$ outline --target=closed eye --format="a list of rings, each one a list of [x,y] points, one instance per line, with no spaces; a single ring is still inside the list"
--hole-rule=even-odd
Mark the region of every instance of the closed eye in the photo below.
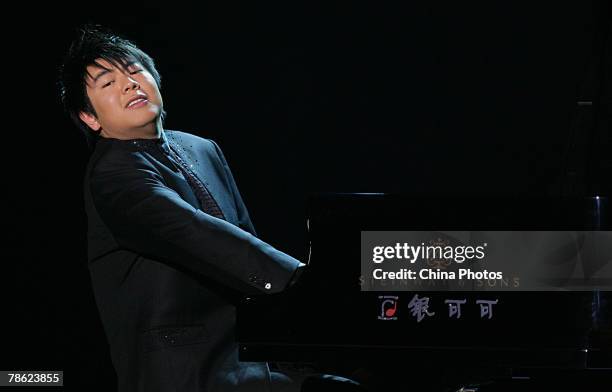
[[[138,70],[131,71],[130,74],[135,74],[143,71],[143,69],[136,69]]]
[[[115,81],[113,80],[112,80],[108,82],[103,85],[102,84],[102,88],[104,88],[109,86]]]

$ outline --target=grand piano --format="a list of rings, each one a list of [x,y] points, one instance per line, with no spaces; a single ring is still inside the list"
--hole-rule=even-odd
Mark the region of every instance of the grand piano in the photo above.
[[[362,231],[444,230],[573,231],[609,231],[612,220],[609,201],[606,197],[557,199],[501,198],[414,197],[400,194],[317,194],[310,197],[307,224],[309,268],[296,285],[284,293],[244,298],[238,309],[238,337],[241,360],[264,361],[352,377],[372,390],[449,390],[476,383],[481,390],[612,390],[612,292],[605,290],[498,291],[494,288],[458,292],[422,289],[409,291],[365,291],[361,290],[360,245]],[[450,298],[464,299],[460,317],[450,317],[445,302]],[[415,299],[428,299],[429,309],[419,317],[407,307]],[[594,275],[607,265],[605,260],[596,265],[583,266],[584,273]],[[492,305],[483,313],[482,301]]]

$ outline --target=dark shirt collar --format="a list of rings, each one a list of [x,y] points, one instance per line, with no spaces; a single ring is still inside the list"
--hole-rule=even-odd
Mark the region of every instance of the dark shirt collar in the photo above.
[[[124,140],[122,139],[99,137],[97,143],[111,144],[124,147],[130,149],[134,151],[138,151],[154,149],[160,149],[168,154],[170,152],[170,148],[166,134],[166,133],[163,129],[159,138],[148,139],[142,138],[128,139]]]

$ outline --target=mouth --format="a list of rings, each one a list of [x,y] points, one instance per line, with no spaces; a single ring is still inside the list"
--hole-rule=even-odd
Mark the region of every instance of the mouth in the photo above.
[[[140,107],[146,105],[148,102],[146,95],[138,95],[136,96],[131,98],[128,102],[126,106],[126,108],[130,109]]]

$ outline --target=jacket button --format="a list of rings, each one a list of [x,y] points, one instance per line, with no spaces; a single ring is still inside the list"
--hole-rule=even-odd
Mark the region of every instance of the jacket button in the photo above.
[[[271,283],[267,282],[269,283],[266,283],[264,287],[266,288],[264,289],[270,290],[272,286]]]
[[[175,343],[175,339],[173,337],[166,335],[164,335],[163,338],[171,344],[174,344]]]

